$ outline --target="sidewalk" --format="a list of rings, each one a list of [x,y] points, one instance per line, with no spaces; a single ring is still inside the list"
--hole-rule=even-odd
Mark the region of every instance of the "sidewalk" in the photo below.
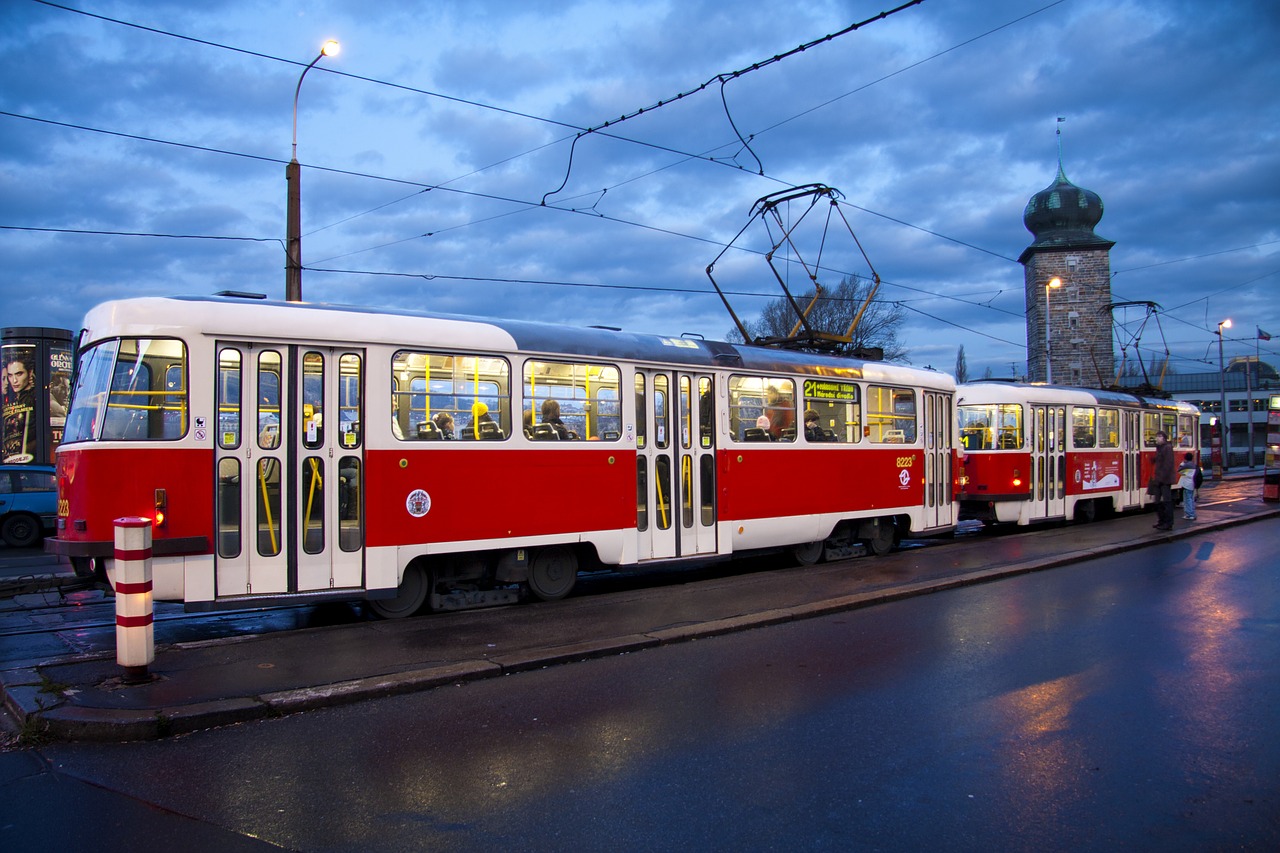
[[[1151,513],[1137,513],[1102,523],[1042,527],[1033,535],[983,535],[940,546],[910,548],[887,558],[862,558],[852,572],[847,564],[821,564],[805,568],[780,569],[526,605],[293,630],[237,638],[157,645],[150,682],[132,686],[123,685],[114,656],[97,655],[0,672],[5,705],[25,730],[40,728],[56,739],[121,741],[154,738],[211,727],[398,694],[806,618],[1053,567],[1280,516],[1280,504],[1263,502],[1259,496],[1200,509],[1197,523],[1178,521],[1172,533],[1153,532]]]

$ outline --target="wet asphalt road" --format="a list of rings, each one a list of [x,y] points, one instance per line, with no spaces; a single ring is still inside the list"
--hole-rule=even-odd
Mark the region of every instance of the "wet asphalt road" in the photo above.
[[[1268,520],[1037,573],[828,616],[393,698],[143,744],[62,744],[1,756],[0,769],[39,757],[51,763],[50,822],[37,848],[0,833],[4,849],[56,849],[88,840],[100,849],[125,849],[141,832],[188,827],[196,849],[221,839],[253,847],[247,836],[296,850],[792,850],[1142,850],[1278,849],[1280,839],[1280,579],[1274,556],[1280,520]],[[13,805],[31,785],[15,781],[0,788],[0,808]],[[120,823],[119,814],[137,816],[110,841],[95,828]]]

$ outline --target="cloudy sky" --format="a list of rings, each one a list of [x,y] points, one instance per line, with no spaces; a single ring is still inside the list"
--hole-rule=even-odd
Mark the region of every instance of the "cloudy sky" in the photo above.
[[[398,306],[722,338],[733,325],[704,271],[710,262],[739,315],[752,318],[779,291],[763,255],[773,234],[750,215],[756,199],[800,185],[823,184],[841,191],[841,211],[884,284],[878,296],[908,311],[902,335],[911,363],[952,370],[962,344],[972,376],[1022,374],[1026,358],[1022,252],[1033,240],[1021,222],[1027,198],[1055,180],[1059,140],[1067,177],[1101,196],[1107,210],[1096,231],[1112,241],[1113,298],[1157,301],[1161,311],[1117,313],[1119,343],[1170,356],[1179,373],[1217,368],[1216,322],[1230,315],[1226,357],[1255,352],[1255,326],[1280,336],[1280,5],[1270,0],[927,0],[773,62],[773,58],[895,8],[894,0],[797,0],[789,4],[690,0],[381,0],[377,2],[212,0],[0,0],[0,323],[77,329],[89,305],[131,295],[241,290],[284,297],[285,164],[290,158],[294,92],[303,69],[329,37],[343,48],[307,73],[297,109],[297,157],[302,162],[303,298],[312,301]],[[825,204],[795,230],[801,256],[821,264],[825,282],[869,271],[842,221],[822,239]],[[1260,345],[1263,358],[1277,361],[1278,337]],[[781,264],[799,290],[805,282],[793,264]],[[798,220],[803,206],[778,208]]]

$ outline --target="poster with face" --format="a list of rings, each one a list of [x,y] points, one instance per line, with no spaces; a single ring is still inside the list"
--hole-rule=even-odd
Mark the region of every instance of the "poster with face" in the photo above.
[[[3,462],[8,463],[27,463],[33,461],[39,432],[39,425],[36,419],[36,399],[37,377],[35,362],[35,351],[33,347],[5,347],[3,351],[4,382],[3,415]]]
[[[73,353],[70,345],[54,342],[49,349],[48,420],[50,435],[50,443],[48,448],[49,462],[53,463],[56,449],[62,442],[70,399],[70,380],[73,368]]]

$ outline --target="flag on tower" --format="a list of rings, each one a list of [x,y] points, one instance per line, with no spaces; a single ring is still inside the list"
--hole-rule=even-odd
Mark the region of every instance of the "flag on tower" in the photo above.
[[[1256,327],[1257,331],[1257,339],[1265,341],[1270,341],[1272,336],[1268,333],[1263,330],[1259,327]]]

